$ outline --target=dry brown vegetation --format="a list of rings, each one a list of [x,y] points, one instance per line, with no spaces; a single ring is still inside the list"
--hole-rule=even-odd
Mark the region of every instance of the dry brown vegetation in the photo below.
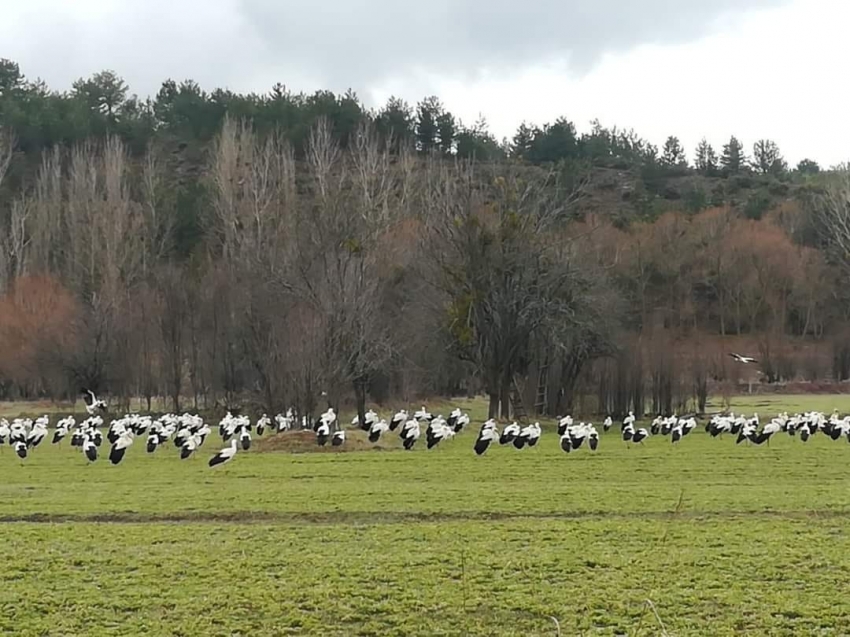
[[[0,246],[0,391],[5,398],[74,397],[82,386],[111,393],[118,404],[167,396],[172,409],[253,403],[272,413],[293,404],[303,413],[351,401],[362,414],[368,399],[411,401],[419,395],[486,393],[492,415],[510,416],[516,390],[541,411],[556,415],[577,408],[609,412],[703,409],[709,392],[728,394],[768,384],[809,382],[812,389],[850,378],[849,303],[842,284],[846,261],[847,184],[840,180],[806,204],[790,199],[757,221],[728,206],[695,213],[675,212],[624,226],[610,216],[580,207],[586,184],[562,172],[510,162],[486,164],[422,155],[381,137],[365,122],[345,145],[322,119],[311,129],[302,159],[279,134],[259,135],[248,122],[226,119],[207,160],[204,178],[207,205],[201,247],[186,258],[176,258],[172,249],[181,222],[167,157],[155,147],[134,160],[118,138],[45,152],[36,179],[23,187],[4,212],[4,233]],[[0,137],[0,185],[15,147],[12,135]],[[744,369],[726,356],[730,350],[755,355],[760,365]]]
[[[324,446],[316,446],[316,436],[310,429],[300,431],[289,431],[260,439],[254,444],[258,452],[313,453],[336,453],[391,450],[401,450],[401,443],[395,438],[384,437],[376,443],[369,442],[367,432],[356,430],[347,430],[345,444],[335,447],[329,443]]]

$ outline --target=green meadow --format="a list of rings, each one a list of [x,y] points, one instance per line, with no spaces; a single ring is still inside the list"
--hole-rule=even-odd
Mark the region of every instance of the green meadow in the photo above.
[[[480,403],[460,403],[474,415],[470,430],[426,452],[423,438],[412,453],[397,449],[391,432],[380,449],[331,453],[286,453],[261,440],[220,469],[210,470],[205,462],[222,446],[214,431],[196,458],[180,460],[172,444],[148,455],[138,440],[118,467],[103,458],[91,465],[67,443],[44,443],[22,464],[9,447],[0,447],[0,526],[5,542],[0,581],[0,635],[191,635],[482,635],[844,635],[850,633],[850,603],[844,594],[850,571],[850,495],[850,444],[816,436],[808,443],[780,434],[767,447],[737,446],[731,436],[713,440],[699,428],[676,447],[660,436],[629,447],[619,439],[618,427],[602,437],[598,451],[562,452],[550,427],[536,448],[493,447],[481,458],[471,452],[481,415]],[[767,418],[781,410],[850,410],[846,396],[761,396],[735,399],[733,409]]]

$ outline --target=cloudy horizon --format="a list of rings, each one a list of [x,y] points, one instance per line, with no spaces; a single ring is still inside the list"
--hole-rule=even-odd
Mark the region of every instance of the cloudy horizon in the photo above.
[[[850,20],[850,5],[834,0],[683,0],[672,4],[662,0],[529,0],[519,5],[508,0],[444,0],[430,5],[427,12],[405,0],[350,0],[322,8],[307,0],[244,0],[164,2],[32,0],[25,4],[4,0],[0,55],[18,62],[28,79],[43,78],[52,89],[67,90],[74,80],[107,68],[116,71],[139,96],[154,95],[164,79],[194,79],[207,91],[219,87],[241,92],[266,92],[278,81],[295,91],[354,89],[367,106],[378,107],[392,94],[413,103],[433,93],[467,125],[484,115],[497,138],[510,137],[521,122],[541,125],[565,115],[583,132],[596,117],[605,125],[631,129],[660,146],[668,135],[679,136],[689,155],[703,136],[718,148],[734,134],[750,149],[757,138],[775,139],[791,164],[809,156],[827,167],[850,159],[850,127],[841,126],[842,108],[849,94],[838,78],[850,47],[841,30]]]

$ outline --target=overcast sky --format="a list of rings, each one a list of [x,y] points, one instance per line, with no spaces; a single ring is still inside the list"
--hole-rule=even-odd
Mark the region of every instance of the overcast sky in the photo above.
[[[238,91],[266,92],[278,80],[294,91],[353,88],[370,107],[381,104],[392,93],[412,102],[433,93],[468,125],[483,113],[497,137],[510,136],[521,121],[542,124],[564,114],[585,131],[591,119],[599,118],[604,125],[630,127],[659,146],[670,133],[679,136],[690,151],[703,135],[718,147],[734,133],[750,148],[757,138],[774,138],[792,163],[809,155],[827,166],[850,159],[850,126],[845,122],[850,95],[845,69],[850,53],[850,2],[843,0],[447,0],[427,3],[395,0],[0,0],[0,56],[16,60],[29,78],[42,77],[52,87],[66,90],[74,79],[107,68],[117,71],[142,96],[155,93],[164,78],[197,80],[207,90],[222,86]]]

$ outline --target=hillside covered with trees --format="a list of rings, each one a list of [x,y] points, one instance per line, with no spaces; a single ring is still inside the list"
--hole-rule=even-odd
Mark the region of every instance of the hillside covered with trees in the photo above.
[[[367,110],[354,93],[295,94],[278,84],[265,94],[206,93],[195,82],[166,80],[155,97],[141,100],[113,72],[103,71],[60,93],[25,77],[13,61],[0,62],[0,398],[71,396],[83,386],[121,398],[168,396],[174,407],[252,402],[273,413],[291,404],[310,414],[326,390],[331,401],[412,400],[421,395],[482,391],[490,396],[492,414],[509,415],[512,399],[553,415],[581,406],[601,412],[703,408],[709,387],[735,388],[743,373],[725,354],[744,347],[760,359],[756,382],[839,381],[850,379],[850,296],[844,283],[850,258],[850,183],[845,166],[823,170],[811,159],[789,167],[774,141],[760,139],[748,146],[733,136],[717,150],[705,141],[688,150],[672,135],[660,149],[630,131],[594,124],[584,135],[566,118],[541,126],[521,125],[510,140],[496,140],[483,121],[464,125],[432,96],[412,106],[393,98],[378,110]]]

